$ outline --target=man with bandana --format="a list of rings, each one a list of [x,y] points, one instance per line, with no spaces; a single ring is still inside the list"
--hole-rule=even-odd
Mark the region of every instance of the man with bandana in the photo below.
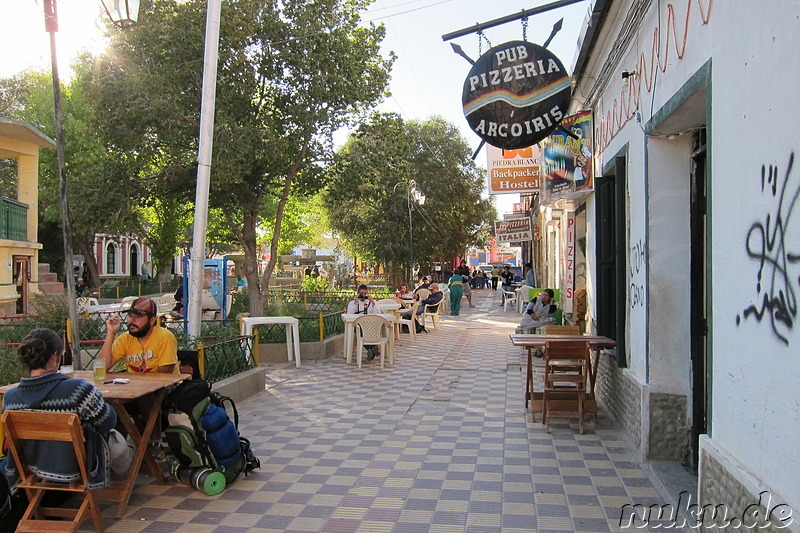
[[[107,368],[111,368],[119,359],[124,358],[127,372],[146,373],[156,372],[165,373],[180,373],[177,355],[177,341],[170,331],[157,325],[157,306],[151,298],[141,297],[134,301],[128,311],[128,331],[117,337],[120,327],[120,318],[114,314],[106,320],[107,330],[106,337],[98,356],[106,361]]]

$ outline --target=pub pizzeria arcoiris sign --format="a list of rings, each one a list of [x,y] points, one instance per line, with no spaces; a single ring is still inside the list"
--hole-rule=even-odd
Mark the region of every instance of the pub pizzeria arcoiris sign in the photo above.
[[[477,60],[471,69],[463,87],[462,100],[464,114],[472,130],[490,145],[505,149],[515,149],[531,146],[546,138],[557,126],[566,113],[570,100],[570,78],[559,59],[546,49],[538,45],[522,41],[511,41],[490,49]]]

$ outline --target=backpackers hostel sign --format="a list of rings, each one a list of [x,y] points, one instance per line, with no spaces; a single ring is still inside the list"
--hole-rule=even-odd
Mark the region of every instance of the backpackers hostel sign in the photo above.
[[[526,193],[538,193],[540,189],[540,148],[536,146],[531,146],[514,150],[507,150],[487,145],[487,160],[488,188],[489,194]]]
[[[571,94],[570,78],[560,60],[548,50],[538,45],[522,41],[511,41],[492,48],[480,57],[473,65],[463,85],[462,98],[463,112],[472,130],[488,144],[499,148],[510,149],[524,148],[536,144],[553,132],[566,114]]]
[[[523,242],[532,240],[531,219],[528,217],[523,218],[499,221],[495,221],[495,238],[498,243]]]

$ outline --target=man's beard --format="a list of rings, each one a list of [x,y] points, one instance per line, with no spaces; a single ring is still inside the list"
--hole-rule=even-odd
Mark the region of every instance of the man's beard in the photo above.
[[[150,331],[152,326],[149,321],[141,328],[137,328],[136,330],[129,328],[129,333],[133,336],[137,338],[141,338],[147,335]]]

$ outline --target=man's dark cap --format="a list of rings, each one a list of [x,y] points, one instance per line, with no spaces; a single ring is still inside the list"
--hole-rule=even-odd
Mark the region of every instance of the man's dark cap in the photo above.
[[[155,316],[157,313],[157,307],[155,302],[151,298],[145,297],[139,297],[134,301],[126,312],[130,314],[145,316]]]

